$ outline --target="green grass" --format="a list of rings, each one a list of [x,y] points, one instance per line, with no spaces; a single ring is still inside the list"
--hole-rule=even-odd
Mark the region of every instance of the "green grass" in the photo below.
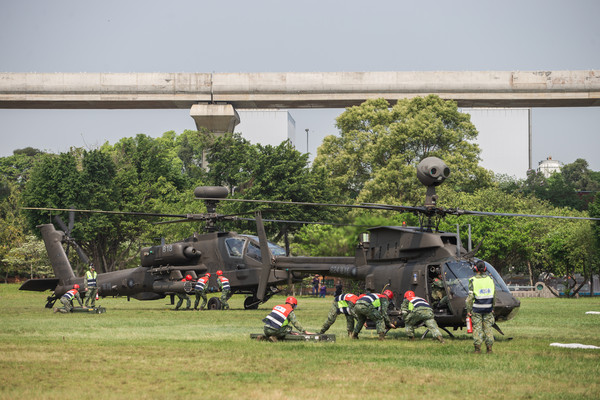
[[[600,399],[600,350],[565,349],[548,346],[554,342],[600,345],[600,315],[586,315],[585,311],[600,311],[600,299],[523,299],[521,310],[514,320],[501,324],[505,337],[498,334],[493,355],[473,355],[471,338],[463,331],[455,331],[456,337],[442,345],[429,339],[408,342],[403,330],[391,331],[387,341],[379,343],[374,332],[362,330],[360,341],[352,341],[345,336],[345,319],[338,319],[329,332],[338,335],[335,343],[286,342],[274,343],[251,341],[248,334],[262,332],[262,319],[283,297],[274,298],[257,310],[243,311],[243,297],[233,296],[230,311],[173,311],[166,299],[148,302],[122,299],[101,299],[98,303],[107,308],[106,314],[55,314],[43,307],[48,293],[18,292],[18,285],[0,285],[0,398],[62,399],[84,396],[100,399],[134,398],[139,399],[174,398],[233,399],[459,399],[474,398],[497,399]],[[308,330],[318,330],[326,318],[332,299],[300,297],[296,315]]]

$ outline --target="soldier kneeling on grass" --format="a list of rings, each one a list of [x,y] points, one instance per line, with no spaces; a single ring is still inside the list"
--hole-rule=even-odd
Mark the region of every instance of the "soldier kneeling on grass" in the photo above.
[[[264,325],[264,335],[259,335],[256,340],[268,340],[272,342],[276,342],[280,339],[284,339],[286,334],[290,333],[292,330],[292,325],[301,332],[305,334],[313,334],[303,329],[301,324],[297,320],[293,310],[298,305],[296,298],[290,296],[286,300],[285,304],[275,306],[269,315],[263,319]]]
[[[72,289],[66,292],[60,299],[64,306],[64,308],[54,308],[54,313],[59,312],[64,313],[68,313],[72,311],[73,307],[72,303],[73,299],[77,299],[80,306],[84,306],[82,300],[78,291],[80,287],[78,284],[75,284]]]

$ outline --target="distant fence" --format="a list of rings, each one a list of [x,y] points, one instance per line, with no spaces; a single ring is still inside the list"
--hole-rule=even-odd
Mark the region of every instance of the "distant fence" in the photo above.
[[[550,298],[555,297],[545,283],[541,282],[537,282],[534,286],[518,285],[508,285],[508,287],[514,297],[537,297]]]

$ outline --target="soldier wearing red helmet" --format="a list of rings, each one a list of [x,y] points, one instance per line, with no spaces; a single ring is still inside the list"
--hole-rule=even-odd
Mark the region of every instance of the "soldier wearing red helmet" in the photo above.
[[[352,335],[352,339],[358,339],[358,336],[366,320],[369,319],[375,322],[379,340],[385,340],[386,329],[396,328],[391,322],[387,312],[389,304],[389,300],[394,297],[392,291],[386,290],[387,294],[371,293],[364,294],[359,297],[354,308],[354,312],[357,320]]]
[[[83,306],[83,303],[79,293],[80,286],[77,284],[75,284],[72,289],[66,292],[60,299],[61,303],[65,306],[62,308],[54,308],[54,312],[68,313],[73,310],[73,306],[72,301],[76,298],[80,306]]]
[[[355,294],[349,293],[351,294],[342,294],[335,296],[327,318],[321,329],[318,333],[320,334],[324,334],[336,320],[337,316],[341,314],[344,314],[346,318],[348,336],[351,336],[354,329],[355,321],[356,317],[353,310],[355,304],[358,298]]]
[[[441,333],[434,318],[433,310],[429,304],[425,299],[416,296],[414,292],[410,290],[406,292],[405,291],[404,300],[401,306],[401,310],[407,334],[410,340],[414,340],[414,330],[419,324],[424,323],[429,329],[431,331],[434,338],[442,343],[444,343]]]
[[[232,297],[231,288],[229,279],[223,276],[223,271],[219,270],[215,273],[217,274],[217,279],[219,287],[222,293],[220,298],[223,310],[228,310],[229,308],[228,300]]]
[[[312,334],[304,329],[295,316],[294,310],[298,303],[296,298],[290,296],[286,300],[285,304],[275,306],[271,312],[263,320],[264,324],[264,336],[261,335],[257,337],[257,340],[268,340],[274,342],[284,338],[286,334],[290,333],[292,330],[292,325],[298,330],[306,334]]]
[[[202,310],[206,307],[207,303],[207,297],[206,292],[208,287],[208,283],[211,275],[210,273],[206,273],[206,274],[198,279],[194,287],[196,300],[195,298],[194,310],[198,310],[198,305],[202,297],[203,301],[199,309]]]
[[[191,307],[191,302],[190,298],[187,293],[181,293],[177,292],[176,294],[179,299],[177,304],[175,308],[175,310],[179,310],[184,300],[186,301],[186,308],[184,309],[189,310]],[[192,276],[188,274],[181,280],[184,282],[188,282],[193,280]]]

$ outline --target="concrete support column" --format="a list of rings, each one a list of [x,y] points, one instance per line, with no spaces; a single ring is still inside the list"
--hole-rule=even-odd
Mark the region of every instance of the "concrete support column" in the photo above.
[[[231,104],[195,104],[191,106],[190,115],[195,121],[198,130],[206,129],[210,132],[215,134],[232,133],[236,125],[240,123],[239,115]]]
[[[203,128],[218,136],[227,133],[233,133],[235,126],[240,123],[239,115],[231,104],[211,104],[206,103],[202,104],[193,104],[190,111],[190,115],[195,121],[198,131],[201,131]],[[208,164],[206,160],[208,155],[207,150],[203,151],[202,167],[206,170],[208,169]]]

